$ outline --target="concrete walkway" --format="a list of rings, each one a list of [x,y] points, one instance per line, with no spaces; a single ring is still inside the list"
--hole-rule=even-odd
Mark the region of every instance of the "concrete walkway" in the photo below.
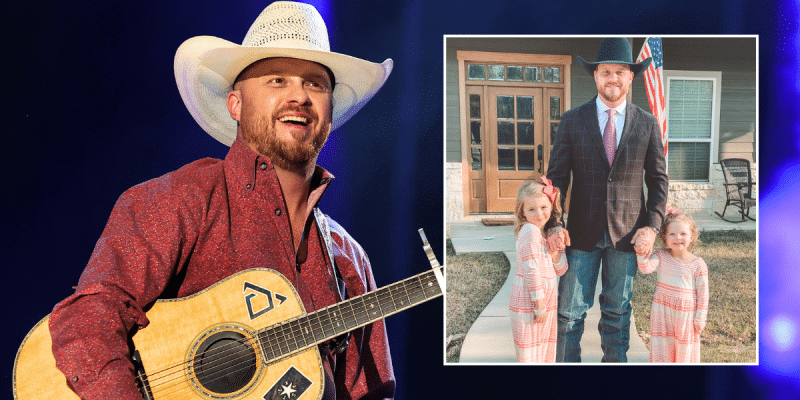
[[[508,306],[512,279],[516,271],[515,240],[512,226],[485,226],[479,221],[475,222],[452,222],[449,226],[449,236],[455,249],[456,254],[478,252],[503,252],[511,263],[510,273],[505,283],[473,324],[465,337],[461,350],[460,364],[490,364],[517,363],[511,330]],[[597,327],[600,318],[599,303],[600,284],[598,279],[594,304],[587,314],[584,333],[581,342],[583,364],[600,363],[602,356],[599,333]],[[755,230],[757,223],[752,221],[737,223],[728,223],[716,216],[717,215],[693,215],[701,230],[727,230],[736,229]],[[632,315],[630,334],[630,348],[627,354],[630,364],[648,363],[649,351],[640,338],[635,327],[635,322]],[[757,218],[756,209],[750,214]]]

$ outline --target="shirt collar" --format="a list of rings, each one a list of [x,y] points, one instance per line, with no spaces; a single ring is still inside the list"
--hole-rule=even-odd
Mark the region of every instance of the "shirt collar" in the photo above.
[[[268,157],[257,153],[248,146],[236,139],[230,149],[225,159],[225,168],[230,171],[230,175],[226,173],[228,180],[234,180],[228,184],[251,188],[255,188],[257,173],[267,171],[270,175],[270,180],[277,184],[278,180],[271,161]],[[317,164],[312,176],[309,197],[309,208],[315,207],[330,183],[335,178],[332,174]]]
[[[599,96],[595,96],[596,102],[598,115],[605,113],[610,107],[603,103]],[[621,104],[614,108],[617,115],[624,116],[627,103],[627,99],[624,99]]]

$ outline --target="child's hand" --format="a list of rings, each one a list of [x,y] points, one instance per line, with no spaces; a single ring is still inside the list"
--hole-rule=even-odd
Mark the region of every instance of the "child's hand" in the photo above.
[[[540,299],[534,301],[534,323],[540,323],[545,321],[547,312],[546,313],[545,302]]]
[[[644,227],[638,229],[630,243],[634,244],[637,254],[649,255],[652,250],[652,247],[656,237],[655,232],[652,228],[648,227]]]
[[[548,233],[547,243],[548,251],[552,253],[552,252],[556,251],[563,250],[570,245],[570,240],[569,235],[566,229],[559,227],[550,229]]]
[[[699,334],[702,332],[706,324],[695,321],[694,320],[694,325],[695,331]]]
[[[558,263],[559,262],[561,257],[564,256],[563,251],[564,250],[558,250],[554,251],[548,251],[549,255],[550,255],[551,259],[554,263]]]
[[[643,240],[641,236],[638,236],[635,240],[634,245],[634,249],[637,255],[638,256],[642,256],[646,255],[642,247],[642,242]]]
[[[646,242],[645,244],[646,240],[642,235],[636,237],[634,247],[637,256],[648,256],[649,251],[647,251]]]
[[[547,312],[544,312],[538,315],[535,315],[534,320],[535,323],[541,323],[545,321],[547,317]]]

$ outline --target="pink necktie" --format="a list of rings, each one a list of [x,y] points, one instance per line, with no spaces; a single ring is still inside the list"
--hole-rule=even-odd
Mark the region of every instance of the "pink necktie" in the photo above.
[[[606,111],[609,115],[608,121],[605,127],[603,135],[603,142],[608,160],[610,166],[612,163],[614,158],[616,147],[616,132],[614,123],[613,118],[615,113],[615,109],[609,109]]]

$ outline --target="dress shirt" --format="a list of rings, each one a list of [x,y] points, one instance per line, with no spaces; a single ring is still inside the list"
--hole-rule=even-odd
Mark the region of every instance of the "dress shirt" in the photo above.
[[[318,233],[308,235],[308,256],[298,272],[290,222],[279,182],[270,160],[236,140],[224,160],[201,159],[173,172],[131,188],[120,197],[82,275],[76,292],[56,306],[50,317],[50,328],[57,367],[64,372],[71,387],[85,399],[142,399],[134,384],[127,338],[132,330],[145,328],[149,322],[144,310],[160,298],[184,297],[196,293],[237,272],[251,268],[268,267],[280,272],[296,287],[308,313],[336,302],[336,295],[331,285],[331,267],[323,250],[324,243]],[[395,382],[383,320],[353,332],[346,352],[340,355],[335,379],[338,398],[359,398],[368,393],[380,398],[393,396]],[[361,247],[335,222],[329,219],[335,260],[351,298],[376,288],[368,258]],[[313,218],[313,209],[334,176],[316,166],[308,203],[306,218]]]
[[[623,99],[623,102],[615,108],[614,123],[616,135],[616,144],[619,146],[620,139],[624,126],[627,101]],[[598,116],[599,128],[602,136],[603,133],[608,120],[608,114],[606,111],[611,108],[602,102],[599,96],[596,99]]]

